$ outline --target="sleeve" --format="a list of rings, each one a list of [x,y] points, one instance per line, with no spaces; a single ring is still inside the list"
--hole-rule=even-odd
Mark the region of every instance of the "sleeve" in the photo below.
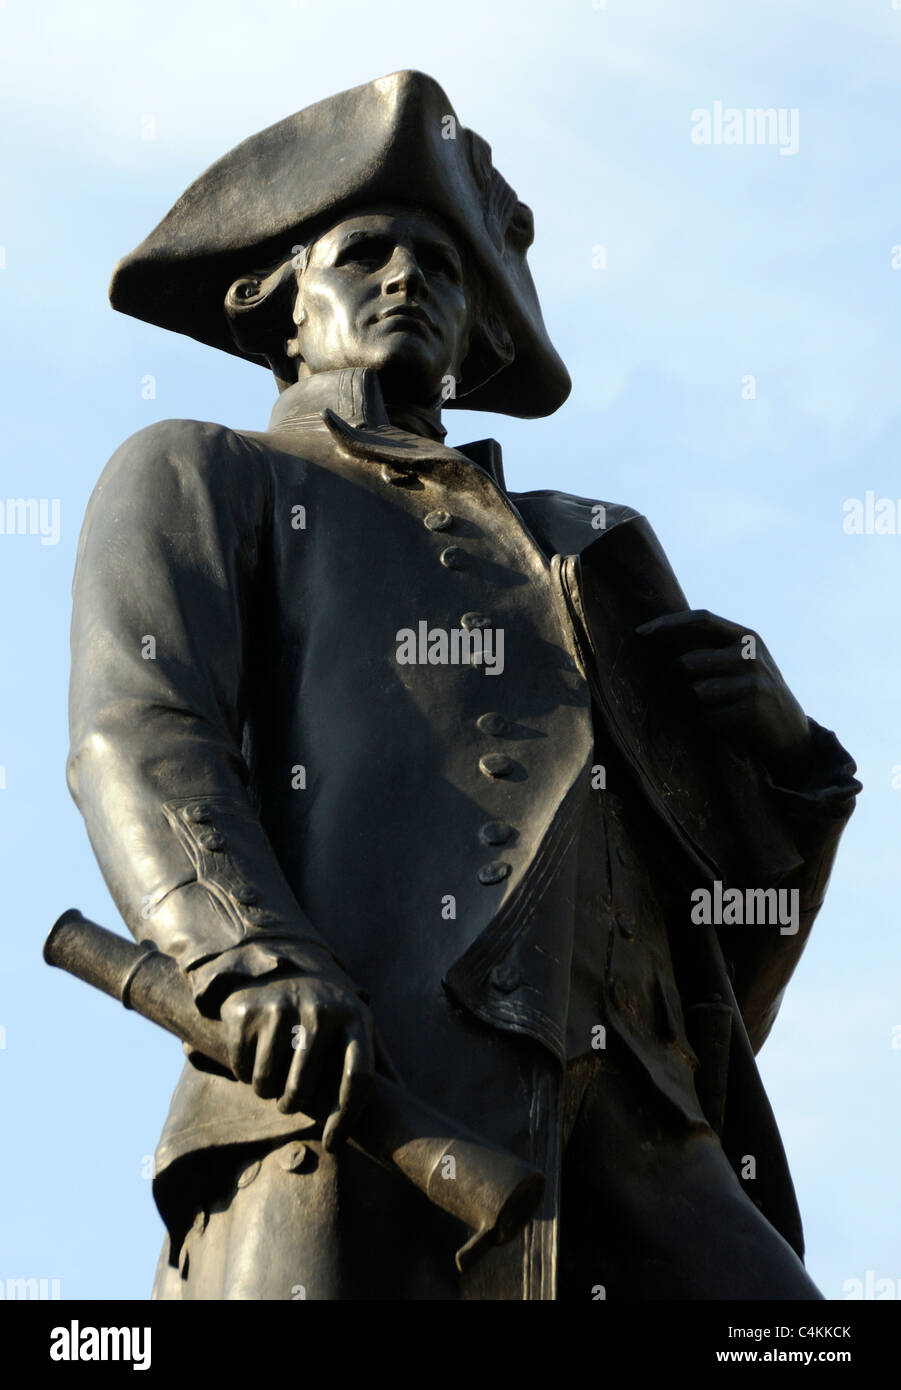
[[[79,543],[73,592],[69,783],[111,894],[132,934],[174,957],[191,982],[198,1008],[214,1018],[225,995],[237,984],[281,970],[322,969],[324,951],[341,966],[301,911],[251,803],[248,769],[242,757],[248,622],[261,542],[267,533],[271,493],[267,460],[256,446],[225,428],[192,421],[166,421],[133,435],[110,460],[90,500]]]
[[[775,885],[779,890],[797,894],[797,931],[784,933],[779,926],[754,925],[740,930],[725,928],[718,933],[730,971],[737,1000],[756,1054],[770,1033],[787,986],[799,960],[825,896],[840,837],[853,809],[862,784],[854,777],[856,763],[831,732],[809,719],[814,752],[804,785],[793,787],[778,786],[766,768],[760,769],[772,813],[798,851],[801,863]]]

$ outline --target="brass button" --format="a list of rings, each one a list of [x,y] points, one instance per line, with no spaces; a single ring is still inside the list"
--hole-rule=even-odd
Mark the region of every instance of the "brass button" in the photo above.
[[[465,568],[466,564],[466,556],[459,546],[452,545],[445,548],[440,555],[440,561],[446,568],[459,570]]]
[[[506,733],[508,726],[506,719],[500,714],[496,712],[488,712],[478,717],[476,724],[481,731],[494,736],[499,737]]]
[[[491,845],[498,845],[506,843],[510,838],[513,832],[513,827],[503,821],[491,821],[484,824],[479,832],[481,840],[485,843]]]
[[[492,885],[503,881],[508,875],[510,871],[510,864],[503,861],[496,860],[483,865],[478,872],[479,881],[484,885]]]
[[[222,850],[225,846],[226,842],[224,837],[218,831],[210,830],[202,833],[197,837],[198,843],[203,849],[214,852]]]
[[[429,511],[424,518],[424,524],[429,530],[434,532],[449,529],[452,525],[453,519],[449,513],[441,509]]]
[[[199,803],[187,809],[185,813],[187,819],[191,822],[196,824],[203,823],[210,821],[212,817],[212,808],[208,805],[204,803]]]
[[[231,890],[236,901],[242,905],[251,906],[256,904],[260,898],[258,892],[251,884],[244,882],[240,882]]]
[[[504,754],[493,753],[482,756],[479,761],[479,767],[483,774],[491,778],[502,778],[507,776],[514,770],[515,764],[513,760]]]

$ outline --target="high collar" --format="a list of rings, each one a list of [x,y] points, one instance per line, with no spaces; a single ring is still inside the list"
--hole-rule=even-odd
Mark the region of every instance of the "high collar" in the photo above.
[[[418,448],[431,439],[440,453],[446,432],[441,424],[440,411],[417,407],[400,408],[389,413],[386,407],[377,373],[370,368],[347,368],[322,372],[303,378],[285,389],[276,400],[269,422],[269,430],[283,432],[293,427],[323,422],[323,411],[331,410],[354,429],[377,434],[389,446],[392,437],[405,436],[409,446],[411,434],[419,440]],[[501,489],[505,489],[500,445],[492,438],[454,447],[454,452],[461,454],[486,471]]]
[[[410,405],[387,410],[376,371],[366,368],[349,368],[325,371],[301,379],[283,391],[276,402],[270,420],[270,428],[321,415],[323,409],[330,408],[354,427],[394,426],[408,432],[442,442],[447,434],[441,422],[440,410]]]

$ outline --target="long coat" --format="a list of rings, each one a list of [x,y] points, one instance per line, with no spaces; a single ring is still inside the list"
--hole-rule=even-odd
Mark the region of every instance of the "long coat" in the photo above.
[[[134,435],[113,456],[91,497],[79,546],[74,592],[69,781],[111,892],[132,933],[174,956],[193,984],[198,1007],[214,1016],[227,988],[269,972],[284,955],[304,965],[304,938],[323,941],[370,999],[392,1060],[410,1087],[452,1115],[539,1163],[549,1174],[548,1196],[524,1248],[524,1297],[553,1297],[560,1096],[575,932],[573,847],[610,758],[649,810],[656,840],[647,852],[670,864],[675,950],[679,1049],[697,1061],[697,1094],[736,1168],[747,1151],[759,1156],[758,1205],[800,1254],[803,1248],[797,1206],[778,1134],[754,1063],[821,903],[839,834],[854,800],[853,764],[831,735],[812,724],[820,752],[816,781],[803,788],[776,788],[765,769],[696,735],[669,701],[664,679],[634,634],[635,624],[686,603],[648,524],[631,509],[553,492],[507,494],[494,440],[457,449],[389,422],[374,374],[358,368],[309,378],[283,392],[265,433],[184,420],[160,422]],[[155,1191],[176,1260],[202,1166],[234,1145],[300,1134],[311,1125],[195,1060],[185,1065],[158,1150]],[[689,927],[690,891],[717,881],[733,886],[798,888],[801,929]],[[503,632],[503,670],[470,663],[399,662],[400,632]],[[647,1068],[666,1090],[665,1065],[648,1055]]]

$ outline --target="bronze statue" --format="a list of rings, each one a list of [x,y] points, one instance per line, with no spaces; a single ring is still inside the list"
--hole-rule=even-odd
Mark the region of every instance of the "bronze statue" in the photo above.
[[[508,493],[495,440],[448,447],[441,407],[548,416],[566,400],[570,380],[546,333],[526,259],[533,219],[432,78],[404,71],[323,101],[249,139],[204,173],[112,277],[114,307],[272,369],[280,392],[266,431],[171,419],[138,432],[110,460],[87,509],[75,578],[69,781],[111,891],[133,935],[175,959],[200,1014],[225,1041],[190,1051],[158,1149],[154,1193],[167,1230],[153,1297],[167,1299],[813,1299],[794,1190],[755,1063],[822,900],[839,836],[860,786],[836,737],[805,717],[755,632],[689,606],[646,520],[629,507],[554,491]],[[462,1225],[450,1209],[346,1140],[363,1131],[377,1073],[546,1176],[542,1203],[520,1234],[456,1268]],[[436,1158],[434,1182],[456,1182],[451,1151]]]

